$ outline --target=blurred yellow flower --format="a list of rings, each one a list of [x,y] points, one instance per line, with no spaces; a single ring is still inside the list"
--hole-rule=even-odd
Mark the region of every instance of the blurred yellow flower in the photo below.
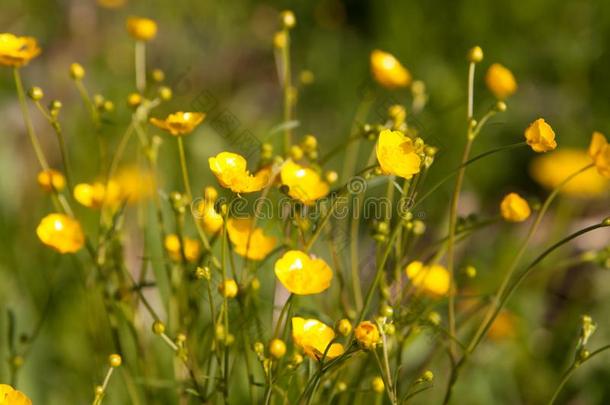
[[[136,166],[127,166],[117,172],[112,181],[117,184],[121,199],[125,199],[132,204],[152,197],[154,192],[154,180],[153,175],[150,171],[142,169]]]
[[[401,64],[392,54],[378,50],[373,50],[370,56],[370,61],[371,71],[374,78],[381,86],[392,89],[393,88],[406,87],[410,84],[412,79],[409,71],[401,65]]]
[[[555,139],[555,134],[551,126],[542,118],[538,118],[527,127],[524,134],[528,145],[536,152],[547,152],[555,149],[557,146]]]
[[[239,288],[237,282],[233,279],[227,279],[222,282],[218,287],[218,289],[221,295],[227,298],[234,298],[238,293]]]
[[[236,193],[248,193],[258,191],[266,187],[269,182],[270,170],[265,168],[261,170],[253,176],[247,169],[247,160],[238,154],[227,152],[222,152],[214,157],[209,157],[209,164],[210,168],[220,184],[222,186],[231,190]]]
[[[110,181],[105,184],[101,182],[96,182],[92,184],[85,183],[77,184],[74,189],[73,193],[74,197],[79,203],[88,208],[115,207],[122,201],[122,195],[120,187],[118,183],[114,181]]]
[[[165,119],[160,119],[151,117],[149,121],[157,127],[170,133],[171,135],[176,136],[185,135],[191,133],[205,118],[205,114],[197,112],[184,112],[180,111],[168,115]]]
[[[316,319],[306,319],[299,317],[292,317],[292,333],[293,341],[305,354],[314,359],[320,360],[326,351],[326,358],[332,359],[342,354],[344,351],[343,345],[338,343],[331,343],[336,336],[332,328]]]
[[[424,292],[433,296],[441,296],[445,295],[449,292],[450,282],[450,276],[445,267],[437,264],[426,266],[420,261],[414,261],[406,266],[405,271],[411,282],[415,287],[420,289]]]
[[[4,384],[0,384],[0,405],[32,405],[32,402],[26,395],[19,391],[14,389],[9,385]]]
[[[152,39],[156,36],[157,30],[157,25],[155,21],[151,19],[140,17],[128,17],[126,24],[127,30],[130,36],[137,40],[148,41]]]
[[[517,83],[514,76],[510,70],[498,63],[493,63],[488,69],[485,77],[485,81],[487,86],[497,99],[503,100],[515,93],[517,89]]]
[[[369,321],[362,321],[354,330],[354,335],[356,339],[364,348],[369,349],[374,348],[377,344],[381,342],[381,338],[378,327],[373,323]]]
[[[62,173],[56,170],[51,169],[40,171],[37,177],[38,183],[43,190],[47,192],[59,191],[63,190],[66,184],[66,180]]]
[[[276,275],[283,286],[293,294],[302,295],[316,294],[322,292],[330,287],[333,274],[331,269],[325,261],[321,259],[312,257],[302,251],[294,250],[286,251],[283,256],[276,261],[274,269]]]
[[[412,140],[399,131],[383,130],[380,134],[376,149],[377,159],[384,174],[392,174],[409,180],[412,176],[420,171],[421,160],[420,156],[416,153]]]
[[[182,259],[181,242],[179,236],[175,234],[170,234],[165,237],[164,244],[166,250],[173,261],[181,261]],[[184,245],[184,255],[187,261],[192,263],[197,261],[201,252],[201,247],[199,241],[187,237],[183,237]]]
[[[20,67],[25,65],[32,59],[39,55],[41,51],[35,38],[31,37],[19,37],[9,33],[2,33],[0,36],[0,66],[16,67]]]
[[[516,193],[508,193],[503,199],[500,205],[501,216],[507,221],[512,222],[523,222],[530,216],[531,212],[528,202]]]
[[[74,253],[81,249],[84,243],[84,235],[81,227],[78,221],[64,214],[58,213],[52,213],[43,218],[37,228],[36,233],[40,240],[46,245],[63,254],[68,253]]]
[[[589,149],[589,155],[593,160],[599,174],[607,178],[610,178],[610,147],[607,140],[604,135],[598,132],[594,132],[591,143]]]
[[[511,313],[507,311],[501,311],[498,315],[490,327],[488,334],[489,338],[496,341],[507,339],[514,337],[516,333],[516,326],[517,320],[515,316]]]
[[[373,391],[379,394],[384,392],[385,388],[385,385],[383,380],[381,377],[377,376],[371,381],[371,384]]]
[[[533,179],[544,187],[550,190],[554,189],[568,177],[577,171],[590,164],[591,159],[585,150],[562,148],[552,153],[538,156],[533,160],[530,166],[530,173]],[[610,183],[595,170],[588,170],[575,177],[562,187],[560,191],[562,194],[580,198],[590,198],[602,196],[609,190]]]
[[[320,177],[319,173],[312,169],[304,167],[296,163],[291,160],[287,160],[283,165],[280,173],[282,184],[288,187],[288,193],[291,197],[300,201],[307,205],[314,204],[316,200],[325,197],[329,192],[329,185]]]
[[[252,260],[262,260],[273,250],[276,244],[276,237],[266,236],[261,228],[253,228],[253,220],[249,218],[230,218],[227,222],[227,231],[230,241],[233,243],[235,251],[238,255],[247,257]]]

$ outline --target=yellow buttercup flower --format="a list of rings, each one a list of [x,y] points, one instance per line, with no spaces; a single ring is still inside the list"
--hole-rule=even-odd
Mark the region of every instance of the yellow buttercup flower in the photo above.
[[[205,118],[205,114],[197,112],[183,112],[179,111],[168,115],[165,119],[160,119],[152,117],[149,121],[157,127],[168,132],[174,136],[179,136],[191,133]]]
[[[300,201],[307,205],[314,204],[316,200],[325,197],[330,191],[328,183],[323,180],[318,172],[310,168],[304,167],[296,163],[291,160],[287,160],[282,166],[280,174],[282,183],[288,187],[288,193],[291,197]]]
[[[373,323],[369,321],[362,321],[354,330],[354,335],[356,339],[364,348],[369,349],[374,348],[377,344],[381,342],[381,338],[378,327]]]
[[[530,166],[530,174],[534,180],[547,189],[551,190],[555,188],[569,176],[581,169],[591,162],[591,159],[585,150],[562,148],[551,153],[539,156],[534,159]],[[603,196],[609,189],[610,184],[607,179],[594,170],[588,170],[575,177],[561,188],[560,193],[573,197],[582,198],[591,198]]]
[[[209,157],[209,164],[210,168],[220,184],[222,186],[231,190],[236,193],[248,193],[258,191],[266,187],[269,182],[270,173],[270,169],[262,169],[253,176],[247,169],[247,160],[238,154],[227,152],[222,152],[214,157]]]
[[[485,78],[486,85],[498,100],[503,100],[515,93],[517,89],[517,83],[514,76],[510,70],[498,63],[493,63],[488,69]]]
[[[376,155],[382,171],[386,174],[390,174],[409,179],[420,171],[421,160],[420,156],[416,153],[412,140],[399,131],[384,130],[380,133],[376,148]]]
[[[139,17],[128,17],[126,24],[127,30],[130,36],[137,40],[145,41],[149,41],[155,37],[157,32],[157,25],[155,21],[151,19]]]
[[[8,33],[2,33],[0,36],[0,66],[19,67],[26,65],[32,59],[39,55],[41,51],[35,38],[31,37],[21,37]]]
[[[78,184],[75,186],[73,194],[75,199],[84,206],[90,208],[100,208],[104,206],[113,207],[117,206],[122,201],[122,195],[120,187],[118,183],[114,181],[110,181],[106,183],[96,182],[92,184],[84,183]]]
[[[547,152],[555,149],[557,146],[555,139],[555,134],[551,126],[542,118],[538,118],[527,127],[524,134],[528,145],[536,152]]]
[[[504,197],[500,205],[500,209],[502,217],[507,221],[512,222],[522,222],[526,220],[531,214],[531,210],[527,201],[520,196],[516,193],[510,193]]]
[[[591,143],[589,149],[589,155],[592,159],[597,169],[598,173],[607,178],[610,178],[610,147],[607,140],[604,135],[598,132],[594,132]]]
[[[84,243],[84,235],[81,227],[78,221],[64,214],[58,213],[52,213],[43,218],[37,228],[36,233],[40,240],[46,245],[61,253],[74,253],[81,249]]]
[[[450,284],[450,275],[446,268],[437,264],[426,266],[420,261],[413,261],[405,269],[406,274],[409,278],[411,282],[415,287],[432,296],[441,296],[445,295],[449,292]]]
[[[321,259],[312,257],[301,251],[295,250],[291,250],[286,252],[283,256],[276,261],[274,269],[276,275],[283,286],[293,294],[302,295],[316,294],[322,292],[330,287],[333,274],[331,269],[325,261]]]
[[[373,50],[370,56],[371,71],[374,78],[380,85],[390,89],[394,88],[407,87],[411,82],[412,78],[410,73],[392,54],[378,50]]]
[[[316,319],[306,319],[299,317],[292,317],[292,333],[293,341],[305,354],[314,359],[320,360],[326,351],[326,358],[332,359],[342,354],[344,351],[343,345],[338,343],[331,343],[336,336],[332,328]]]
[[[144,170],[135,166],[129,166],[123,168],[114,176],[110,186],[111,188],[113,182],[117,185],[120,192],[121,199],[125,199],[132,204],[149,198],[153,196],[155,183],[153,175],[150,171]]]
[[[179,236],[175,234],[170,234],[165,237],[164,244],[166,250],[173,261],[181,261],[182,259],[181,242]],[[200,241],[186,237],[183,237],[184,245],[184,256],[188,262],[196,262],[199,258],[201,251]]]
[[[0,405],[32,405],[32,402],[26,395],[10,386],[5,384],[0,384]]]
[[[51,169],[40,171],[37,178],[38,183],[43,190],[47,192],[60,191],[64,189],[66,184],[66,180],[62,173],[56,170]]]
[[[214,202],[206,199],[198,205],[198,214],[203,228],[206,233],[213,234],[217,233],[222,227],[224,222],[222,215],[216,211]]]
[[[253,220],[249,218],[230,218],[227,222],[227,231],[230,241],[233,243],[235,252],[240,256],[244,256],[252,260],[263,260],[274,248],[277,241],[275,237],[265,235],[261,228],[253,228]]]

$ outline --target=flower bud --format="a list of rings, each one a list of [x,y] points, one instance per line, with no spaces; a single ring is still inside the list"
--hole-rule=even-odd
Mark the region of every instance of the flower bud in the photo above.
[[[165,74],[163,70],[157,68],[152,71],[151,76],[153,80],[154,81],[158,83],[163,82],[165,79]]]
[[[28,92],[28,96],[34,101],[38,101],[42,99],[44,96],[43,90],[39,87],[35,86],[35,87],[30,88]]]
[[[165,331],[165,326],[162,322],[157,320],[153,323],[152,328],[154,334],[159,335],[163,334]]]
[[[285,10],[280,13],[280,20],[284,28],[289,29],[293,29],[296,24],[296,20],[295,16],[293,12],[289,10]]]
[[[231,279],[226,279],[228,280],[225,280],[219,285],[218,289],[221,295],[227,298],[233,298],[237,295],[238,291],[238,286],[235,280]]]
[[[279,339],[273,339],[270,343],[269,347],[269,351],[271,355],[277,359],[279,359],[285,355],[286,351],[286,345],[283,340]]]
[[[344,318],[339,321],[336,328],[339,333],[344,336],[346,336],[350,334],[352,330],[352,326],[351,322],[347,319]]]
[[[478,63],[482,61],[484,56],[482,48],[478,46],[474,46],[476,47],[471,48],[468,53],[468,61],[474,63]]]
[[[120,355],[118,354],[111,354],[108,359],[109,361],[110,367],[115,368],[119,367],[122,363],[122,359]]]
[[[135,108],[139,106],[142,102],[142,97],[140,94],[136,93],[130,93],[127,98],[127,105],[132,108]]]
[[[72,63],[69,69],[70,77],[75,80],[80,80],[84,78],[85,74],[85,69],[78,63]]]
[[[371,383],[373,391],[377,393],[383,393],[384,389],[385,389],[385,385],[382,378],[380,377],[375,377],[372,381]]]
[[[164,101],[170,101],[173,95],[172,89],[166,86],[161,86],[158,90],[159,97]]]

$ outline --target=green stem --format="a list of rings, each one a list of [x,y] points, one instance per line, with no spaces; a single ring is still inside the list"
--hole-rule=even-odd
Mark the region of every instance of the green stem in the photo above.
[[[287,156],[290,151],[292,139],[292,130],[290,126],[286,124],[292,120],[293,103],[291,71],[290,45],[290,34],[288,29],[284,29],[284,32],[286,40],[286,44],[281,50],[283,72],[283,93],[284,109],[283,113],[284,125],[286,125],[284,132],[284,151]]]
[[[39,164],[42,170],[49,170],[49,166],[44,154],[42,148],[34,130],[29,113],[22,81],[19,69],[17,67],[13,69],[15,83],[22,112],[28,135]]]
[[[560,383],[556,389],[548,403],[548,405],[553,405],[562,389],[569,379],[579,366],[590,360],[595,356],[609,349],[610,349],[610,344],[600,348],[591,353],[587,358],[583,360],[578,363],[574,361],[571,366],[565,372]]]
[[[188,170],[186,162],[186,157],[183,139],[182,136],[178,136],[177,138],[179,153],[180,165],[183,179],[184,187],[186,193],[190,203],[192,200],[192,193],[189,179]]]
[[[136,87],[142,95],[146,88],[146,45],[144,41],[136,40],[135,45],[135,49],[134,53],[135,57],[135,67]]]

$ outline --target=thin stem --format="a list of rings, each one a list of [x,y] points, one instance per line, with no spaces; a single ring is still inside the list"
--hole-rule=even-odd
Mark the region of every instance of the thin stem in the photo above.
[[[569,379],[579,366],[590,360],[595,356],[605,351],[610,349],[610,345],[606,345],[598,349],[593,352],[585,359],[578,362],[573,362],[571,366],[565,371],[561,381],[552,396],[547,405],[553,405],[562,389]]]
[[[15,83],[22,112],[28,135],[39,164],[42,170],[49,170],[49,166],[44,154],[42,148],[34,130],[29,113],[22,81],[19,69],[17,67],[13,69]]]
[[[183,180],[184,188],[187,195],[189,201],[192,201],[192,193],[190,183],[186,161],[186,157],[183,139],[180,135],[177,138],[179,153],[180,164]]]
[[[494,297],[492,304],[479,328],[475,334],[468,347],[468,351],[472,352],[482,339],[484,333],[485,327],[490,321],[499,304],[502,297],[505,292],[514,273],[532,238],[536,232],[542,220],[550,205],[565,185],[577,176],[593,167],[593,164],[589,164],[566,178],[554,189],[544,202],[525,239],[518,252],[514,257],[512,262],[497,292]]]
[[[284,32],[286,40],[285,46],[282,47],[281,52],[282,59],[283,87],[284,111],[283,113],[284,125],[292,120],[293,103],[291,71],[290,45],[290,34],[288,29],[284,29]],[[289,155],[292,139],[292,130],[290,126],[286,125],[284,132],[284,150],[286,155]]]
[[[135,67],[136,87],[140,93],[144,92],[146,88],[146,45],[144,41],[136,40],[135,45]]]

